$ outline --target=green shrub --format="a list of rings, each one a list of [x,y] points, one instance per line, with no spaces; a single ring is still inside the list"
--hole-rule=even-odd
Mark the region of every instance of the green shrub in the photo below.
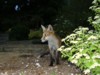
[[[28,38],[29,30],[26,26],[20,25],[15,25],[17,26],[13,26],[10,31],[9,34],[9,40],[27,40]]]
[[[40,39],[42,35],[42,30],[40,29],[38,30],[30,30],[29,37],[29,39],[38,39],[39,38]]]
[[[100,74],[98,73],[100,72],[95,70],[98,69],[97,67],[99,67],[99,71],[100,69],[100,60],[99,62],[100,58],[100,34],[99,36],[100,32],[96,32],[94,31],[93,33],[93,30],[89,30],[88,28],[79,27],[79,28],[74,30],[74,32],[65,38],[61,40],[65,43],[65,46],[60,46],[62,47],[57,50],[61,51],[62,55],[62,57],[66,58],[67,56],[68,60],[69,61],[79,67],[80,67],[80,69],[84,71],[85,74],[89,74],[92,73],[93,75],[97,74],[95,75]]]
[[[90,22],[95,29],[96,30],[89,30],[89,28],[86,28],[80,27],[77,29],[75,29],[73,33],[61,40],[65,43],[65,45],[60,47],[58,50],[61,51],[62,55],[62,57],[67,58],[69,59],[67,60],[79,67],[84,73],[84,74],[91,75],[91,74],[94,75],[99,75],[100,73],[100,0],[94,0],[93,2],[93,6],[89,8],[91,8],[94,12],[95,14],[92,19],[92,17],[89,17],[88,21]]]

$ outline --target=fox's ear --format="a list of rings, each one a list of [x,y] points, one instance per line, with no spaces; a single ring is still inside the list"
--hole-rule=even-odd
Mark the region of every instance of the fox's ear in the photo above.
[[[43,30],[44,32],[46,29],[42,24],[41,26],[41,27]]]
[[[50,23],[48,26],[48,29],[46,30],[50,31],[54,31],[52,25]]]

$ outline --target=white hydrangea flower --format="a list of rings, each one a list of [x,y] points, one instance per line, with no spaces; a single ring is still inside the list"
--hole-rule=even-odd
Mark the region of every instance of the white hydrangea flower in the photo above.
[[[86,59],[90,59],[90,56],[88,54],[84,54],[82,55],[86,57]]]
[[[77,53],[73,55],[72,58],[73,60],[73,58],[78,59],[83,55],[81,53]]]
[[[69,51],[73,48],[70,47],[68,48],[66,48],[65,51]]]
[[[67,39],[74,40],[76,36],[76,34],[70,34],[70,35],[66,37],[66,38],[61,41],[64,41],[65,39],[69,40]]]
[[[99,58],[100,58],[100,54],[94,54],[96,55],[92,56],[92,59]]]
[[[96,20],[91,23],[96,24],[100,23],[100,19],[98,19]]]
[[[56,50],[61,51],[63,50],[65,46],[62,46]]]
[[[70,43],[75,44],[79,43],[77,42],[79,41],[70,41]]]
[[[66,38],[64,38],[61,40],[62,42],[69,39],[70,38],[69,34]]]
[[[94,68],[98,66],[100,66],[100,63],[99,65],[96,61],[91,67],[90,65],[90,69]]]
[[[69,36],[74,37],[76,36],[76,34],[72,34]]]
[[[90,69],[88,69],[84,70],[85,75],[86,74],[89,74],[90,73]]]
[[[100,18],[100,16],[98,15],[97,15],[93,18],[96,19]]]
[[[97,37],[92,35],[93,36],[91,36],[86,40],[97,40],[98,38]]]
[[[82,30],[82,26],[79,26],[79,30]]]
[[[81,58],[82,54],[81,53],[77,53],[76,55],[76,59],[77,59]]]
[[[69,39],[74,40],[75,39],[77,34],[71,34],[69,38]]]
[[[66,39],[70,38],[70,37],[70,35],[65,38]]]
[[[82,34],[82,31],[76,31],[78,32],[74,32],[79,35]]]
[[[93,30],[88,31],[89,34],[92,34],[93,32]]]
[[[72,63],[77,64],[78,62],[78,60],[75,60],[75,59],[71,61]]]
[[[86,27],[84,28],[80,28],[84,31],[86,31],[90,29]]]
[[[88,56],[86,56],[86,59],[90,59],[90,57]]]
[[[97,2],[97,0],[95,0],[92,2],[93,4]]]
[[[60,41],[64,42],[66,39],[64,38]]]
[[[81,49],[79,51],[81,52],[85,49]]]
[[[79,41],[82,39],[80,38],[75,39]]]
[[[94,24],[99,24],[95,21],[91,22]]]
[[[71,59],[75,58],[76,54],[74,54],[71,58],[73,58]]]
[[[62,51],[62,50],[61,46],[59,49],[58,47],[58,51]]]

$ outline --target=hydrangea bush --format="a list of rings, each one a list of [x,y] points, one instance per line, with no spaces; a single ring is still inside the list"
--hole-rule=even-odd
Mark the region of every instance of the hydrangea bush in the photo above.
[[[87,27],[81,27],[81,26],[73,31],[74,32],[63,39],[62,38],[62,42],[63,42],[66,44],[62,46],[57,50],[61,51],[63,59],[64,58],[68,58],[68,62],[69,61],[74,64],[82,70],[84,74],[88,74],[91,75],[89,74],[95,75],[100,74],[100,21],[96,21],[99,20],[100,20],[100,18],[97,18],[96,17],[98,13],[99,17],[100,17],[100,10],[98,10],[95,14],[94,19],[90,18],[89,17],[89,22],[92,24],[95,29],[96,30],[89,30],[89,28]],[[93,9],[95,5],[97,5],[98,2],[100,5],[100,0],[94,0],[93,3],[94,4],[91,8],[91,9],[96,10],[96,7],[95,9]],[[98,9],[99,7],[100,9],[100,6],[97,6]]]

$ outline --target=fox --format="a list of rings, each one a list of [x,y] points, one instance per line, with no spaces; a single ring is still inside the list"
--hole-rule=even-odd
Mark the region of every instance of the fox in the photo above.
[[[45,26],[41,25],[41,27],[43,31],[42,37],[41,40],[43,42],[48,42],[48,45],[50,57],[50,62],[49,66],[53,66],[54,62],[55,62],[56,65],[61,64],[59,63],[60,53],[57,49],[60,48],[61,44],[61,40],[59,36],[55,34],[55,32],[51,24],[49,24],[47,28]]]

